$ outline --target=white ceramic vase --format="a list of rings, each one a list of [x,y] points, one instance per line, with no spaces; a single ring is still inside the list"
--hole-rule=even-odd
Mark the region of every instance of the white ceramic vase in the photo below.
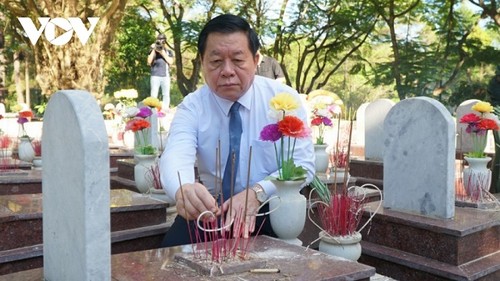
[[[344,180],[347,184],[348,183],[350,178],[350,174],[347,172],[345,168],[337,168],[332,166],[332,167],[329,168],[329,173],[328,175],[330,180],[335,183],[344,183]]]
[[[135,159],[136,163],[134,167],[134,178],[136,186],[139,192],[144,193],[148,193],[153,186],[153,175],[151,171],[151,167],[156,164],[157,155],[150,155],[136,154]]]
[[[27,162],[32,162],[35,156],[35,152],[31,142],[31,139],[28,137],[21,137],[20,140],[18,147],[18,154],[19,160]]]
[[[36,169],[41,169],[42,167],[42,157],[40,156],[35,156],[33,160],[33,168]]]
[[[316,144],[314,145],[315,157],[315,169],[316,173],[325,173],[328,167],[329,163],[329,156],[327,152],[326,153],[327,144]]]
[[[463,171],[463,183],[465,191],[467,195],[472,201],[477,202],[481,202],[484,198],[484,192],[490,190],[491,178],[492,176],[491,171],[486,165],[491,161],[491,157],[478,158],[464,157],[468,164],[468,167],[465,167]]]
[[[283,181],[273,180],[273,182],[276,186],[276,193],[269,203],[270,215],[270,222],[273,230],[280,239],[288,243],[298,245],[302,245],[302,241],[297,238],[303,230],[306,218],[306,198],[300,193],[301,187],[304,181]]]
[[[319,247],[319,251],[325,253],[335,256],[342,257],[353,261],[357,261],[361,255],[362,249],[360,242],[363,236],[358,232],[353,233],[352,235],[344,236],[330,236],[323,231],[321,231],[319,235],[320,237]]]

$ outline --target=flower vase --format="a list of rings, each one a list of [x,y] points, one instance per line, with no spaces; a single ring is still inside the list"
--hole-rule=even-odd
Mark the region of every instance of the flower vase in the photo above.
[[[340,183],[349,182],[350,176],[350,175],[346,169],[345,167],[339,167],[331,166],[330,168],[329,166],[329,171],[328,175],[330,180],[334,183]],[[348,179],[345,181],[346,177]]]
[[[288,243],[298,245],[302,245],[302,241],[297,238],[301,233],[304,227],[306,218],[306,198],[300,193],[301,187],[304,181],[284,181],[272,180],[276,187],[276,192],[274,197],[272,197],[269,203],[270,215],[270,222],[273,230],[280,239]]]
[[[35,156],[35,152],[31,142],[31,139],[28,137],[20,137],[20,142],[18,146],[18,154],[19,160],[27,162],[32,162]]]
[[[134,167],[134,178],[136,186],[139,192],[144,193],[149,192],[151,187],[153,187],[153,176],[151,170],[152,166],[156,164],[157,155],[153,154],[154,155],[135,154],[135,159],[136,163]]]
[[[42,157],[40,156],[35,156],[33,160],[33,167],[34,169],[38,169],[38,170],[42,168]]]
[[[329,163],[329,156],[327,152],[326,153],[327,144],[316,144],[314,145],[315,159],[315,169],[316,173],[326,173]]]
[[[362,236],[359,232],[355,232],[351,235],[343,236],[331,236],[324,231],[321,231],[319,235],[320,239],[319,246],[319,251],[325,253],[335,256],[342,257],[353,261],[357,261],[361,255],[362,249],[360,242],[362,238]]]
[[[484,197],[484,192],[488,191],[490,187],[492,174],[491,175],[491,171],[486,165],[491,161],[492,157],[477,158],[467,157],[463,157],[469,165],[463,171],[463,183],[465,191],[467,195],[471,200],[475,202],[479,202],[483,201]]]

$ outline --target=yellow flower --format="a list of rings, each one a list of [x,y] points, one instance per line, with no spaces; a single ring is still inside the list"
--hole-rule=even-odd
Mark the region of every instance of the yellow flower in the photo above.
[[[299,106],[297,99],[290,94],[288,93],[280,93],[273,97],[270,101],[270,106],[274,109],[278,111],[290,111],[295,110],[300,107]]]
[[[19,104],[17,104],[15,105],[10,109],[14,112],[18,112],[22,110],[22,106]]]
[[[151,97],[147,97],[147,98],[143,100],[143,104],[147,106],[157,108],[161,108],[162,105],[158,98]]]
[[[490,113],[493,111],[493,107],[489,102],[485,102],[481,101],[473,105],[471,109],[477,111],[481,113]]]

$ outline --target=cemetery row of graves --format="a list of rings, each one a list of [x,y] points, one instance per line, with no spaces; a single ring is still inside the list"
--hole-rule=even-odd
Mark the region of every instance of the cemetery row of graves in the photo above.
[[[482,102],[475,100],[464,101],[453,115],[438,101],[424,97],[408,99],[397,103],[383,99],[364,104],[347,119],[340,120],[339,109],[346,111],[337,100],[329,96],[316,100],[331,106],[314,106],[312,100],[305,100],[311,111],[310,123],[318,116],[328,116],[331,124],[313,125],[313,139],[323,138],[322,152],[327,154],[327,169],[317,169],[317,179],[328,189],[331,196],[327,202],[337,206],[341,189],[354,191],[358,209],[351,218],[355,223],[350,236],[359,235],[360,255],[354,261],[320,251],[320,232],[337,228],[339,213],[332,212],[330,217],[322,217],[318,202],[324,199],[309,194],[312,186],[301,191],[308,205],[298,237],[302,246],[285,243],[283,238],[261,237],[228,245],[228,249],[238,249],[238,258],[214,261],[215,251],[226,247],[203,243],[188,247],[159,248],[161,240],[175,217],[175,203],[166,196],[154,180],[155,163],[151,166],[150,183],[145,190],[138,188],[138,177],[135,173],[137,140],[127,135],[120,124],[126,123],[123,119],[107,118],[88,93],[79,91],[60,91],[52,97],[43,120],[19,123],[19,115],[0,120],[0,128],[11,141],[7,149],[2,149],[0,179],[0,280],[90,280],[210,280],[215,275],[221,280],[343,280],[372,280],[381,275],[398,280],[500,280],[500,210],[499,195],[490,192],[492,159],[495,151],[492,130],[486,131],[482,158],[490,158],[483,173],[472,173],[466,156],[475,151],[474,140],[462,117],[472,113],[483,116],[474,106]],[[153,109],[149,120],[156,125],[148,132],[150,143],[161,152],[174,110],[163,116]],[[41,167],[20,159],[20,130],[41,143]]]

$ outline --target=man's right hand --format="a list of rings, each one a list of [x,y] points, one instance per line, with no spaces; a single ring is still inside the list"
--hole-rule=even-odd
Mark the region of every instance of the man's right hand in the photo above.
[[[175,193],[176,205],[177,213],[187,220],[196,220],[201,213],[208,210],[214,213],[214,214],[218,212],[218,208],[217,203],[214,197],[210,194],[205,186],[199,183],[195,183],[191,184],[185,184]]]

